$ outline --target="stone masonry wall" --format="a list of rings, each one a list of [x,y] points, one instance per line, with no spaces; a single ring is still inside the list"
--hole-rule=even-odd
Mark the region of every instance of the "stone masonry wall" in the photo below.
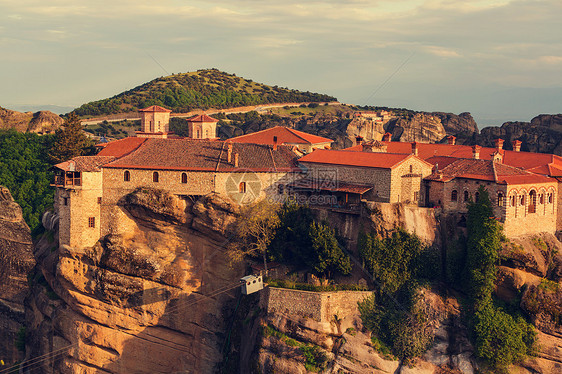
[[[267,287],[262,296],[262,306],[266,308],[268,313],[277,313],[294,317],[307,318],[319,322],[332,322],[335,314],[341,319],[352,314],[357,313],[358,308],[356,303],[373,294],[369,291],[347,291],[325,292],[314,292],[279,288]]]

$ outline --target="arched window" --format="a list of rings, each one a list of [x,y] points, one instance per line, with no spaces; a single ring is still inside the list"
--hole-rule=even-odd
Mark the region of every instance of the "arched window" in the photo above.
[[[547,198],[548,198],[548,202],[550,205],[553,201],[553,193],[548,193]]]
[[[196,132],[196,138],[199,138],[197,139],[201,138],[201,130],[197,129]]]
[[[409,167],[410,173],[413,173],[413,165],[410,165]]]
[[[186,173],[182,173],[181,176],[181,182],[182,184],[186,184],[187,182],[187,175]]]
[[[241,193],[245,193],[246,191],[246,184],[245,182],[241,182],[239,185],[239,192]]]
[[[529,194],[529,201],[528,212],[531,213],[535,213],[536,211],[536,191],[532,190]]]
[[[124,170],[124,175],[123,177],[125,182],[129,182],[130,180],[130,173],[127,169],[125,172]]]
[[[516,195],[512,195],[510,198],[510,206],[514,207],[516,204]]]
[[[521,206],[525,205],[525,195],[520,195],[519,202]]]
[[[502,206],[504,205],[504,196],[502,192],[499,192],[497,196],[497,205],[501,207]]]
[[[539,195],[539,204],[544,204],[544,194],[542,193],[540,194]]]
[[[463,198],[464,202],[468,202],[469,198],[469,192],[465,190],[464,193],[464,194]]]
[[[453,190],[451,193],[451,201],[457,201],[457,190]]]
[[[159,173],[155,171],[154,173],[153,171],[153,182],[158,183],[159,181]]]

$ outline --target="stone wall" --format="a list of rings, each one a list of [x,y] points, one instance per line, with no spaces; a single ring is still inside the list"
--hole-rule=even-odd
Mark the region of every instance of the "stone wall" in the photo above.
[[[261,298],[262,307],[266,308],[268,313],[276,313],[288,316],[311,319],[318,322],[332,322],[335,314],[341,319],[358,312],[357,302],[361,301],[373,293],[369,291],[347,291],[325,292],[314,292],[279,288],[267,287],[263,292]]]

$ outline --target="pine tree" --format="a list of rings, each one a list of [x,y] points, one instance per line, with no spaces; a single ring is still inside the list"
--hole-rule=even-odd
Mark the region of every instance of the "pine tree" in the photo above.
[[[64,124],[55,132],[55,141],[49,153],[49,157],[53,163],[58,163],[69,160],[71,158],[85,154],[90,145],[90,142],[82,131],[82,126],[78,117],[72,112],[65,120]]]

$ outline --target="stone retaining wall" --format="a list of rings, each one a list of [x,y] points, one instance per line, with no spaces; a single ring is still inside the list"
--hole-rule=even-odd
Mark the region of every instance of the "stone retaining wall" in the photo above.
[[[370,291],[346,291],[324,292],[315,292],[281,288],[267,287],[262,294],[262,307],[266,308],[268,313],[278,313],[290,316],[306,318],[319,322],[331,322],[336,314],[341,319],[358,312],[357,302],[361,301],[373,293]]]

